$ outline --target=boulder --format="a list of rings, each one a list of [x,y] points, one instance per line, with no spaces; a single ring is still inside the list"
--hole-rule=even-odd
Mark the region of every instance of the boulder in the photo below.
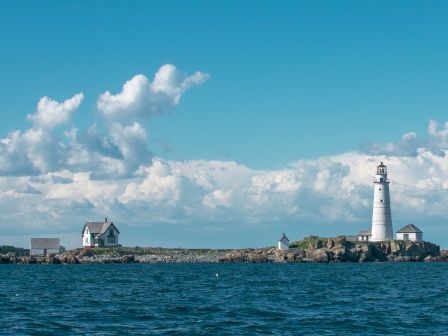
[[[73,255],[68,255],[65,262],[69,264],[78,264],[80,263],[78,259]]]
[[[0,264],[7,264],[11,263],[11,258],[10,260],[9,256],[5,255],[0,255]]]
[[[93,251],[91,249],[87,248],[83,248],[79,253],[79,257],[84,257],[86,256],[90,257],[94,255]]]
[[[361,253],[360,257],[359,258],[359,262],[362,263],[368,261],[367,254],[365,253]]]
[[[264,263],[268,262],[268,260],[267,255],[263,254],[260,254],[256,253],[254,254],[249,254],[247,258],[248,261],[255,263]]]
[[[296,254],[292,253],[288,253],[286,257],[286,260],[289,262],[295,262],[296,260]]]
[[[289,252],[285,250],[277,250],[273,252],[274,260],[278,262],[282,262],[287,260],[287,255],[288,257]]]
[[[426,256],[423,260],[425,262],[437,262],[441,261],[440,258],[441,257],[434,257],[430,255]]]
[[[219,258],[219,262],[243,262],[247,261],[246,255],[239,251],[233,251],[226,253],[226,254]]]
[[[126,255],[122,257],[121,260],[122,263],[132,263],[136,262],[135,259],[134,255]]]
[[[331,250],[332,258],[335,261],[347,261],[347,256],[346,249],[344,248],[335,248]]]
[[[57,256],[53,255],[47,255],[44,259],[45,263],[50,264],[60,264],[61,262],[59,258]]]
[[[318,249],[314,250],[307,250],[306,253],[306,257],[316,262],[327,262],[329,261],[329,257],[328,254],[325,249]]]
[[[335,240],[331,238],[330,238],[328,239],[327,239],[325,243],[325,247],[329,249],[333,248],[335,245]]]
[[[396,240],[388,242],[390,246],[390,253],[398,255],[399,254],[404,250],[404,245],[402,241],[397,241]]]

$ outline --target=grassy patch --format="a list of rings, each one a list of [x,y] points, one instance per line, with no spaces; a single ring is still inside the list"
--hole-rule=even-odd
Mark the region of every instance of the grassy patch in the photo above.
[[[312,246],[316,246],[317,242],[322,241],[322,242],[328,239],[328,238],[316,236],[307,236],[309,237],[305,237],[303,240],[297,241],[295,241],[290,244],[290,248],[297,248],[306,249]]]

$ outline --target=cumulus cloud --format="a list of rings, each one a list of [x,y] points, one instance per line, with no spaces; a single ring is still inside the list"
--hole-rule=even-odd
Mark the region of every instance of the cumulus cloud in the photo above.
[[[217,189],[210,193],[205,195],[203,198],[203,205],[206,207],[214,209],[219,206],[226,207],[230,207],[231,205],[232,190],[225,190]]]
[[[35,114],[27,116],[27,119],[33,122],[36,127],[41,128],[41,127],[50,128],[63,124],[67,123],[69,121],[72,114],[80,105],[84,97],[83,93],[78,93],[71,98],[64,101],[65,102],[60,103],[48,97],[42,97],[38,103],[37,107],[37,111]]]
[[[57,133],[51,129],[67,123],[73,113],[79,106],[83,99],[83,94],[79,93],[61,103],[47,97],[41,98],[37,106],[37,112],[32,115],[28,115],[27,119],[33,122],[33,127],[24,131],[15,131],[9,134],[6,138],[0,139],[0,175],[34,175],[52,170],[56,170],[62,167],[64,160],[65,146],[58,137]]]
[[[203,222],[205,218],[216,223],[225,223],[231,220],[237,220],[241,223],[271,222],[272,224],[286,222],[305,222],[310,225],[323,222],[366,223],[370,221],[373,181],[376,165],[381,161],[385,161],[390,171],[393,214],[444,216],[448,198],[445,191],[448,187],[448,160],[424,149],[415,157],[397,157],[374,156],[353,152],[311,160],[301,160],[282,170],[268,171],[254,170],[231,161],[168,161],[158,158],[151,164],[142,165],[135,176],[119,180],[112,178],[97,180],[93,178],[91,172],[76,172],[64,171],[57,174],[49,173],[36,178],[26,177],[5,177],[0,182],[0,197],[2,201],[15,199],[21,194],[28,194],[29,202],[43,205],[27,212],[24,217],[37,210],[41,217],[47,209],[49,218],[62,218],[64,213],[82,209],[78,216],[102,216],[106,213],[118,218],[124,218],[133,225],[143,225],[160,222],[181,223],[186,221],[191,224]],[[60,203],[60,208],[54,205]]]
[[[96,179],[92,171],[78,172],[69,169],[31,177],[4,176],[0,178],[0,202],[9,211],[0,213],[0,228],[7,227],[13,220],[17,227],[24,230],[41,229],[45,224],[57,228],[69,224],[78,229],[79,221],[107,216],[131,226],[143,226],[164,223],[194,228],[203,225],[226,228],[232,225],[269,225],[275,228],[286,224],[309,229],[312,233],[316,226],[334,223],[340,234],[353,232],[353,227],[369,227],[373,192],[373,179],[378,162],[384,161],[388,165],[391,187],[392,210],[395,226],[405,224],[404,220],[409,218],[426,223],[433,218],[446,218],[446,205],[448,201],[448,159],[435,154],[428,149],[421,149],[416,156],[399,156],[369,155],[359,152],[352,152],[310,160],[300,160],[283,169],[268,171],[252,169],[232,161],[207,161],[203,160],[173,161],[156,158],[150,163],[141,164],[134,175],[120,179],[111,177]]]
[[[150,206],[175,206],[179,200],[180,196],[180,182],[179,177],[172,173],[169,166],[163,163],[159,160],[156,160],[153,165],[145,169],[145,178],[139,183],[132,182],[127,185],[125,191],[119,196],[118,200],[126,205],[134,202],[142,202]]]
[[[134,121],[145,120],[151,116],[163,113],[169,110],[173,107],[179,104],[182,94],[190,88],[194,86],[199,85],[206,81],[209,77],[207,73],[197,72],[189,76],[183,74],[173,65],[169,64],[165,64],[156,73],[152,82],[145,76],[141,74],[135,76],[123,85],[121,92],[113,94],[109,91],[104,92],[98,99],[97,106],[106,119],[117,121]]]
[[[427,130],[427,136],[422,138],[418,137],[417,133],[413,132],[408,132],[402,136],[399,142],[392,142],[384,144],[373,144],[367,145],[362,148],[362,151],[368,154],[375,155],[406,156],[418,156],[419,150],[425,150],[430,151],[434,154],[443,157],[448,149],[448,123],[446,123],[440,128],[439,124],[434,120],[430,120]]]
[[[132,125],[124,126],[118,123],[112,123],[109,127],[107,136],[100,134],[95,125],[80,134],[77,129],[72,129],[65,133],[70,142],[66,147],[65,156],[65,164],[71,171],[84,171],[91,172],[92,177],[101,179],[110,177],[119,178],[127,177],[135,173],[142,164],[150,163],[153,157],[153,153],[148,148],[146,131],[139,123],[133,123]]]
[[[154,155],[148,147],[149,138],[145,129],[138,121],[153,115],[162,113],[178,105],[182,95],[190,88],[207,80],[209,76],[201,71],[188,76],[182,73],[174,65],[166,64],[159,69],[151,82],[144,75],[138,75],[125,83],[121,93],[113,96],[108,90],[98,98],[98,108],[108,121],[103,125],[94,124],[85,130],[80,130],[69,124],[72,116],[79,107],[84,97],[83,93],[79,93],[61,103],[46,96],[40,99],[35,113],[27,116],[27,120],[32,122],[32,127],[23,131],[14,131],[0,141],[0,175],[33,176],[64,170],[75,172],[89,172],[91,177],[96,179],[125,178],[135,175],[142,165],[150,165]]]
[[[58,169],[59,158],[63,153],[63,147],[54,134],[39,128],[32,128],[23,132],[19,131],[15,131],[8,135],[8,137],[0,140],[0,175],[35,175],[53,169]]]
[[[227,228],[232,223],[253,225],[263,223],[277,228],[285,223],[300,226],[308,226],[326,223],[368,225],[371,216],[372,184],[376,165],[382,160],[388,165],[390,174],[393,217],[434,218],[446,218],[446,205],[448,201],[448,122],[441,126],[431,119],[426,136],[420,137],[414,132],[405,133],[398,142],[365,146],[362,150],[310,160],[300,160],[277,170],[256,170],[234,161],[191,160],[187,161],[164,160],[150,151],[150,138],[141,121],[151,116],[163,113],[178,105],[183,94],[190,88],[207,80],[209,75],[200,72],[190,75],[183,74],[171,65],[163,65],[151,81],[139,74],[124,84],[122,91],[115,95],[107,91],[98,98],[97,105],[105,119],[83,130],[70,125],[70,119],[83,100],[82,92],[60,103],[45,96],[39,101],[36,112],[27,118],[33,124],[27,129],[12,132],[0,141],[0,201],[5,211],[0,212],[0,228],[3,232],[13,223],[16,230],[44,230],[50,227],[66,230],[78,227],[81,221],[109,216],[130,226],[141,226],[159,223]]]

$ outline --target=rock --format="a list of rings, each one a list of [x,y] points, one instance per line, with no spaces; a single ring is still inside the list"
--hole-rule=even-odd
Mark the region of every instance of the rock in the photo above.
[[[179,263],[216,262],[252,262],[256,263],[277,262],[366,262],[379,261],[402,262],[416,262],[423,261],[427,262],[448,261],[448,251],[441,251],[438,245],[427,242],[392,241],[363,243],[348,241],[343,236],[331,238],[320,238],[313,235],[293,244],[298,247],[283,251],[271,248],[224,250],[141,248],[137,250],[132,248],[106,249],[99,248],[70,250],[58,255],[54,255],[36,258],[32,257],[17,257],[5,254],[0,255],[0,263],[47,263],[51,264],[64,263],[130,263],[134,262],[151,263]]]
[[[335,245],[335,240],[330,238],[331,239],[327,239],[325,243],[326,248],[330,249],[334,247]]]
[[[92,250],[88,248],[86,248],[82,249],[79,253],[79,257],[92,256],[93,256],[93,252]]]
[[[441,259],[441,256],[436,256],[434,257],[430,255],[429,255],[422,260],[425,262],[436,262],[445,261]]]
[[[307,251],[306,257],[311,259],[316,262],[328,262],[329,260],[329,258],[327,252],[326,253],[325,249],[319,249],[315,250]]]
[[[247,261],[247,259],[246,255],[241,252],[237,251],[233,251],[235,252],[230,252],[219,258],[219,262],[243,262]]]
[[[78,264],[80,263],[78,259],[73,255],[68,255],[65,262],[68,264]]]
[[[361,253],[360,257],[359,258],[359,262],[362,263],[368,261],[367,254],[365,253]]]
[[[286,261],[287,259],[288,251],[280,250],[276,250],[274,253],[274,260],[278,262]]]
[[[347,260],[347,256],[346,249],[344,248],[336,248],[331,250],[332,254],[333,257],[332,257],[334,261],[345,261]]]
[[[391,241],[389,242],[390,246],[390,253],[395,254],[399,254],[403,249],[403,242],[401,241]]]
[[[263,263],[268,262],[268,259],[266,255],[262,254],[253,254],[248,256],[247,260],[254,263]]]
[[[388,253],[387,254],[388,246],[390,251],[390,246],[381,243],[369,243],[370,246],[371,244],[372,252],[372,259],[376,261],[382,262],[383,261],[387,261],[387,257]]]
[[[50,264],[60,264],[61,262],[59,258],[57,256],[53,255],[47,255],[44,259],[45,263]]]
[[[390,262],[400,261],[399,260],[400,257],[392,255],[388,255],[387,257],[387,261]]]
[[[295,262],[296,260],[296,255],[293,253],[288,253],[286,257],[286,260],[289,262]]]
[[[0,255],[0,264],[7,264],[11,263],[11,262],[10,258],[6,255]]]
[[[132,263],[136,262],[135,259],[136,258],[132,255],[126,255],[122,257],[121,260],[122,263]]]

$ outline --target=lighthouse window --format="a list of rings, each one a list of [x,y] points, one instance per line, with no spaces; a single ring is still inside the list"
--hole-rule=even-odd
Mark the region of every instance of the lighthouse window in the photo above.
[[[383,200],[380,200],[381,203],[383,203]]]
[[[379,188],[379,192],[380,191],[383,189]]]

